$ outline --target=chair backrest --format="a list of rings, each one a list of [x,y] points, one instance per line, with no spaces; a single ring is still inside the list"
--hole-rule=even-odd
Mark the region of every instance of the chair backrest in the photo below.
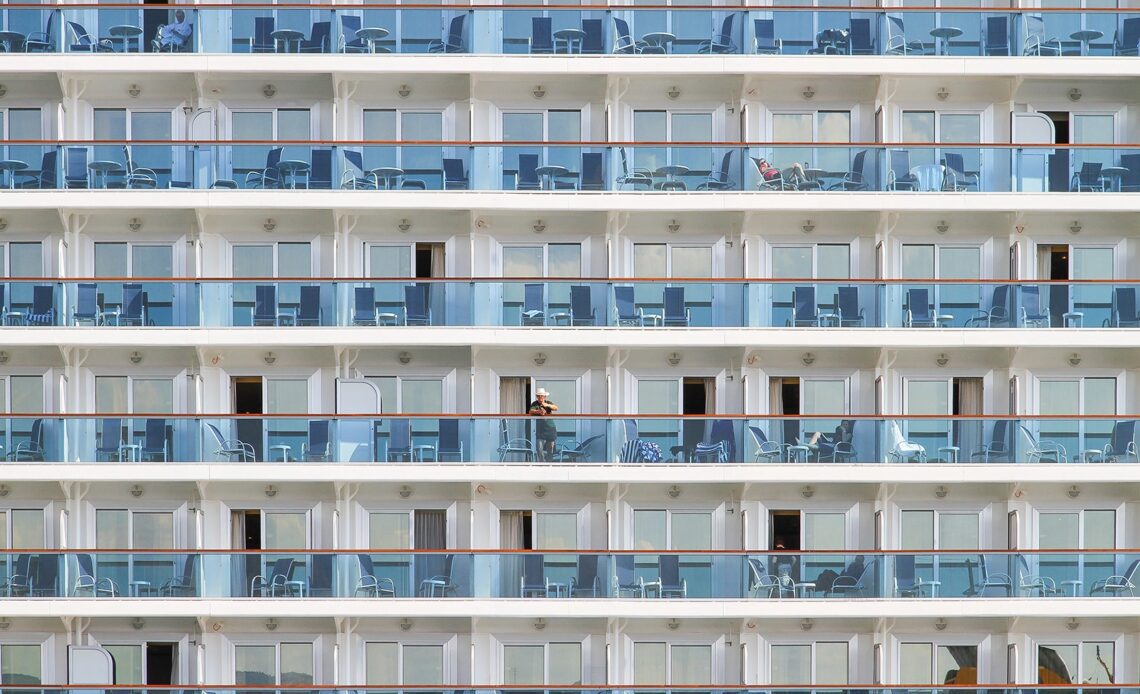
[[[769,442],[768,441],[766,434],[759,426],[749,425],[748,429],[751,433],[758,448]]]
[[[532,20],[531,50],[553,50],[552,25],[552,17],[534,16]]]
[[[255,288],[255,297],[254,320],[276,320],[277,314],[277,304],[276,287],[273,285],[257,285]]]
[[[444,158],[442,161],[443,165],[445,180],[449,182],[458,182],[467,180],[462,159],[456,158]]]
[[[33,287],[33,313],[39,315],[44,315],[50,312],[53,308],[54,296],[54,287],[50,285],[37,285]]]
[[[674,554],[669,554],[659,556],[659,566],[661,582],[663,586],[676,586],[680,585],[679,564],[679,556]]]
[[[405,313],[408,320],[427,321],[429,317],[428,314],[428,295],[430,284],[418,283],[416,284],[405,285],[404,289],[405,303]]]
[[[333,560],[334,558],[332,554],[316,554],[311,556],[311,564],[309,580],[310,587],[310,591],[319,591],[323,592],[332,589],[333,571]]]
[[[38,183],[38,188],[51,188],[56,185],[57,177],[57,168],[58,150],[51,150],[44,153],[41,160],[41,165]]]
[[[254,42],[258,45],[262,46],[271,45],[273,41],[270,35],[273,33],[275,25],[275,18],[271,16],[265,17],[254,17]]]
[[[461,47],[463,42],[463,30],[466,14],[460,14],[452,19],[449,25],[449,29],[447,43],[457,47]]]
[[[586,319],[590,316],[592,309],[592,296],[591,287],[587,285],[572,285],[570,288],[570,306],[572,314],[579,319]]]
[[[123,145],[122,148],[124,159],[124,163],[125,169],[128,174],[132,174],[134,171],[134,167],[130,152],[130,149],[128,145]]]
[[[102,451],[117,451],[122,442],[122,420],[118,418],[105,418],[101,420],[100,443],[98,449]]]
[[[666,319],[676,318],[680,319],[685,317],[685,287],[665,287],[663,301],[664,305],[664,315]]]
[[[97,298],[97,285],[93,283],[81,283],[77,285],[76,309],[75,313],[77,319],[93,319],[98,311]]]
[[[911,314],[913,320],[926,321],[930,320],[931,316],[931,308],[929,302],[929,293],[927,288],[912,288],[907,290],[907,306]]]
[[[837,305],[840,315],[852,319],[857,318],[860,310],[859,305],[859,296],[858,287],[852,286],[842,286],[837,288]]]
[[[345,160],[356,169],[361,172],[364,170],[363,157],[362,153],[358,151],[345,149],[343,153]],[[444,160],[446,170],[446,162],[450,160]]]
[[[614,556],[615,568],[615,573],[619,586],[625,586],[632,585],[636,582],[635,556],[631,554],[620,554]]]
[[[527,585],[543,585],[545,577],[545,558],[543,554],[524,554],[523,569],[524,583]]]
[[[1035,452],[1038,448],[1038,443],[1035,437],[1023,423],[1017,426],[1025,438],[1030,449]]]
[[[900,444],[907,443],[896,420],[890,420],[888,427],[888,437],[892,449],[897,448]]]
[[[1136,321],[1138,316],[1136,305],[1136,292],[1134,287],[1118,287],[1114,288],[1113,299],[1113,304],[1114,318],[1117,322],[1124,321]]]
[[[1010,285],[998,285],[994,287],[990,303],[991,315],[1000,315],[1009,316],[1010,298]]]
[[[856,152],[852,161],[852,172],[858,175],[861,181],[865,182],[868,178],[867,174],[868,158],[867,156],[868,152],[867,150],[861,150]]]
[[[327,451],[330,439],[330,424],[329,420],[310,420],[308,424],[308,450],[318,452]]]
[[[1115,423],[1111,434],[1110,443],[1113,452],[1119,454],[1124,453],[1134,441],[1136,420],[1123,420]]]
[[[309,188],[314,189],[327,189],[332,187],[332,156],[333,154],[331,149],[315,149],[311,153],[309,184]]]
[[[329,45],[331,33],[331,22],[326,21],[313,22],[310,34],[309,44],[323,48]]]
[[[896,584],[901,587],[908,587],[914,585],[916,577],[915,572],[915,556],[912,554],[899,554],[894,557]]]
[[[601,190],[604,186],[604,166],[603,153],[583,153],[581,159],[581,167],[580,188],[583,190]]]
[[[729,13],[723,20],[720,32],[716,38],[721,39],[731,39],[732,35],[733,26],[735,18],[735,13]]]
[[[220,447],[225,445],[225,439],[221,432],[216,425],[207,422],[206,427],[214,437],[217,443]]]
[[[896,178],[904,178],[908,176],[910,171],[910,155],[909,150],[901,149],[891,149],[889,158],[891,171]]]
[[[1121,39],[1120,43],[1122,46],[1134,49],[1140,44],[1140,17],[1132,17],[1123,19],[1121,27]]]
[[[634,293],[634,287],[630,286],[614,286],[615,303],[619,320],[631,320],[637,317],[636,313]]]
[[[144,449],[148,451],[164,451],[166,447],[166,420],[163,418],[149,418],[145,421],[144,430]]]
[[[283,151],[283,147],[274,147],[267,152],[266,169],[275,171],[281,159]]]
[[[625,19],[616,17],[613,17],[616,33],[615,39],[626,39],[631,41],[632,37],[628,23]],[[618,42],[615,40],[615,44]]]
[[[1027,14],[1023,15],[1026,33],[1028,37],[1044,37],[1044,23],[1042,15]]]
[[[1080,170],[1079,175],[1082,182],[1095,184],[1100,177],[1103,166],[1102,162],[1084,162]]]
[[[439,426],[437,451],[456,452],[460,450],[459,429],[459,420],[452,418],[439,419],[438,426]]]
[[[582,30],[584,34],[581,44],[581,49],[583,53],[600,53],[604,50],[603,23],[602,19],[583,19],[581,23]]]
[[[886,17],[888,21],[888,31],[891,36],[905,36],[905,31],[903,19],[900,17],[892,15],[887,15]]]
[[[32,586],[34,592],[38,595],[54,595],[58,589],[57,582],[59,574],[60,555],[39,554],[35,562],[35,571]]]
[[[358,15],[342,14],[340,16],[341,32],[346,43],[350,43],[356,39],[356,32],[362,28],[362,17]]]
[[[1140,558],[1132,561],[1129,566],[1122,575],[1128,582],[1133,582],[1136,576],[1138,570],[1140,570]]]
[[[794,318],[797,323],[802,321],[811,322],[816,320],[817,308],[815,293],[815,288],[812,286],[798,286],[793,289],[793,300]]]
[[[767,574],[765,565],[759,558],[749,557],[746,560],[749,571],[750,579],[749,583],[753,586],[762,584],[765,579]]]
[[[390,421],[390,429],[389,448],[397,450],[405,450],[409,448],[411,444],[410,419],[402,418],[395,418]]]
[[[91,46],[93,43],[90,37],[83,26],[73,21],[68,21],[67,23],[74,35],[77,45],[82,46]]]
[[[294,561],[294,558],[277,558],[273,564],[270,575],[272,580],[278,577],[287,578],[292,574]]]
[[[726,455],[730,462],[735,460],[736,446],[734,425],[732,421],[727,419],[720,419],[714,421],[711,428],[709,438],[711,443],[715,444],[724,443]]]
[[[1021,288],[1021,303],[1022,307],[1028,316],[1032,317],[1041,315],[1041,306],[1040,287],[1037,285],[1028,285]]]
[[[536,169],[538,166],[538,154],[520,153],[518,156],[517,174],[519,187],[524,185],[536,187],[540,184]]]
[[[88,174],[87,166],[88,162],[88,151],[86,147],[66,147],[65,178],[68,181],[79,181],[86,182]]]
[[[1008,54],[1009,42],[1009,36],[1008,17],[1004,15],[999,16],[991,16],[986,18],[986,37],[987,51],[991,51],[997,47],[1004,47]]]
[[[75,556],[80,576],[93,578],[95,573],[92,556],[89,554],[76,554]]]
[[[1140,154],[1122,154],[1120,157],[1120,166],[1128,170],[1121,180],[1123,186],[1129,186],[1129,190],[1133,190],[1135,186],[1140,186]],[[1136,27],[1140,32],[1140,23]],[[1140,37],[1137,37],[1137,43],[1140,43]]]
[[[754,31],[757,48],[763,50],[775,48],[775,44],[774,19],[754,19]]]
[[[581,586],[593,586],[598,576],[598,555],[594,554],[581,554],[578,559],[577,585]]]
[[[945,152],[943,158],[945,166],[955,173],[955,175],[960,176],[964,175],[964,158],[961,153]]]
[[[524,294],[523,311],[544,311],[544,285],[536,283],[529,283],[524,285]]]
[[[320,286],[316,285],[304,285],[300,287],[300,293],[298,311],[298,321],[311,322],[315,322],[319,320],[320,314]]]
[[[631,419],[625,419],[624,422],[625,432],[627,441],[636,441],[639,437],[637,424],[635,420]]]
[[[365,287],[356,287],[354,291],[354,316],[356,319],[367,318],[372,319],[375,315],[375,291],[374,287],[369,286]]]
[[[357,555],[361,576],[370,576],[374,575],[374,564],[371,556],[363,553],[358,553]]]
[[[143,309],[143,291],[141,283],[125,283],[123,286],[123,296],[122,311],[120,315],[120,320],[141,321]]]
[[[871,50],[872,46],[871,31],[871,24],[869,18],[853,18],[850,20],[849,45],[852,51],[864,51]]]
[[[999,419],[994,422],[994,426],[991,434],[990,449],[999,452],[1008,450],[1008,434],[1009,420]]]

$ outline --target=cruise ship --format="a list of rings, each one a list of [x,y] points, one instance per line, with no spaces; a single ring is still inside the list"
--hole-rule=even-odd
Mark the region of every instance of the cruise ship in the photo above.
[[[722,694],[1130,691],[1140,689],[1140,270],[1140,8],[1129,2],[796,2],[504,0],[500,2],[31,2],[0,4],[0,686],[6,694],[177,693],[633,694],[689,691]]]

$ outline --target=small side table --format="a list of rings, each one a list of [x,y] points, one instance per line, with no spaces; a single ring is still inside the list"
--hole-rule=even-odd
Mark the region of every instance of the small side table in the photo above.
[[[954,316],[951,314],[939,314],[935,316],[935,327],[945,327],[951,323],[954,319]]]
[[[426,462],[430,456],[431,461],[436,463],[436,449],[434,445],[428,444],[421,444],[413,446],[413,460],[419,462]]]
[[[280,462],[290,462],[291,446],[287,444],[270,445],[271,452],[280,452],[281,458]]]
[[[379,42],[388,36],[390,32],[386,29],[381,27],[366,27],[356,31],[356,37],[368,46],[368,52],[374,54],[379,52],[383,52],[383,47],[380,46]]]
[[[1083,324],[1084,312],[1067,312],[1063,314],[1063,326],[1068,327],[1083,328]]]
[[[1083,585],[1083,580],[1066,580],[1062,582],[1062,589],[1065,594],[1071,597],[1078,597],[1080,593],[1080,590]]]
[[[546,589],[547,597],[567,597],[569,593],[568,584],[552,582],[547,584]]]
[[[820,313],[817,317],[819,327],[839,327],[840,323],[840,316],[836,313]]]
[[[285,582],[286,591],[290,596],[294,594],[294,590],[298,597],[305,598],[305,582],[301,580],[293,580]]]
[[[787,449],[788,463],[806,463],[810,461],[811,448],[806,445],[790,445]]]
[[[29,165],[25,162],[17,160],[4,160],[0,162],[0,175],[8,173],[8,183],[7,187],[10,189],[15,189],[15,182],[18,172],[28,169]]]
[[[151,582],[143,580],[138,580],[129,582],[130,596],[133,597],[143,597],[144,595],[152,593]]]
[[[385,312],[377,313],[377,320],[380,325],[384,325],[393,326],[397,325],[398,315],[395,313]]]
[[[662,325],[663,317],[661,314],[644,314],[643,316],[645,324],[652,327],[658,327]]]
[[[944,446],[937,449],[939,453],[947,463],[953,464],[957,464],[959,460],[960,447],[954,446]]]
[[[124,443],[119,445],[119,457],[122,462],[140,462],[141,445],[137,444]]]
[[[926,581],[920,579],[916,585],[920,595],[924,588],[929,587],[930,589],[930,598],[937,598],[938,591],[942,582],[936,580]]]
[[[112,43],[122,43],[124,52],[140,52],[140,41],[139,37],[143,34],[143,29],[139,27],[131,25],[117,25],[109,28],[108,33],[112,40]],[[135,50],[132,51],[132,43]]]
[[[1104,451],[1101,449],[1085,449],[1082,453],[1085,462],[1088,463],[1104,462]]]
[[[816,583],[812,582],[803,582],[795,584],[796,597],[805,598],[813,597],[816,590]]]

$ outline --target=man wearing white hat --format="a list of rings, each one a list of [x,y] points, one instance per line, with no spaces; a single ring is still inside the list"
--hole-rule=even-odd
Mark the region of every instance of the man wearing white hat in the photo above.
[[[536,424],[536,436],[540,458],[544,461],[551,461],[554,456],[554,452],[557,435],[557,428],[554,423],[546,419],[539,419]],[[552,414],[558,410],[558,406],[548,400],[549,394],[545,389],[540,387],[535,392],[536,400],[529,405],[528,414],[535,417],[544,418]]]

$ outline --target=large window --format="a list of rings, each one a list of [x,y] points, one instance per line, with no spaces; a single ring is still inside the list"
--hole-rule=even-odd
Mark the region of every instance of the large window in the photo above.
[[[364,140],[391,142],[440,142],[444,140],[443,113],[438,111],[407,111],[391,109],[366,109],[363,113]],[[442,145],[387,144],[368,145],[363,150],[364,169],[368,171],[381,167],[394,167],[403,170],[405,182],[420,181],[430,189],[442,189],[442,161],[444,149]]]
[[[961,554],[936,554],[936,552],[980,549],[979,513],[951,513],[929,510],[903,510],[900,516],[900,549],[910,552],[932,552],[927,555],[917,554],[913,559],[913,586],[909,576],[898,580],[897,590],[906,593],[925,590],[915,587],[920,583],[938,582],[922,595],[933,597],[932,591],[936,585],[941,596],[956,596],[969,593],[977,579],[973,572],[981,572],[979,555]],[[901,566],[912,561],[909,557],[895,557],[896,575],[909,574]],[[990,570],[997,571],[996,566]]]
[[[95,246],[94,263],[94,277],[133,278],[173,278],[173,246],[166,244],[140,244],[121,242],[97,242]],[[179,291],[170,281],[142,282],[142,289],[145,298],[144,315],[148,323],[159,325],[173,325],[174,294]],[[122,307],[124,282],[100,282],[98,287],[103,311]]]
[[[23,644],[8,643],[0,645],[0,684],[17,686],[38,684],[42,683],[41,646],[37,644]]]
[[[576,642],[527,645],[503,645],[503,682],[509,685],[580,685],[582,681],[582,651],[581,644]]]
[[[899,276],[905,279],[977,280],[981,277],[981,248],[977,246],[950,246],[927,244],[903,244]],[[902,294],[902,311],[910,310],[913,317],[920,310],[921,306],[910,307],[910,300],[920,301],[924,291],[928,309],[943,317],[942,323],[952,326],[960,326],[967,320],[976,315],[982,306],[982,285],[975,283],[963,282],[948,284],[932,284],[908,283],[899,287]]]
[[[311,141],[315,136],[310,109],[277,109],[260,111],[234,111],[231,115],[231,139],[265,143],[288,140]],[[243,184],[248,173],[261,172],[266,168],[268,154],[273,145],[269,144],[233,145],[231,165],[234,179]],[[310,147],[305,145],[285,145],[281,155],[282,160],[295,160],[310,161]],[[234,13],[240,16],[247,13]],[[308,26],[303,31],[308,32]]]
[[[313,264],[311,243],[306,242],[284,242],[274,244],[236,245],[232,246],[232,277],[237,278],[269,278],[274,277],[297,278],[311,277]],[[233,325],[252,325],[255,306],[256,288],[261,282],[235,282],[233,288]],[[299,307],[301,282],[266,282],[276,287],[276,298],[278,302],[278,309]]]
[[[770,651],[770,682],[774,685],[790,685],[799,686],[811,684],[830,685],[847,684],[849,675],[848,664],[848,642],[816,642],[808,644],[772,644]]]
[[[310,685],[314,683],[314,649],[312,643],[281,643],[268,645],[235,645],[234,655],[235,669],[234,680],[236,685]]]
[[[45,412],[43,376],[38,375],[12,375],[0,378],[0,413],[38,414]],[[21,442],[29,442],[32,426],[38,418],[34,417],[14,418],[0,417],[0,445],[4,445],[4,451],[13,452]]]
[[[366,684],[389,685],[397,684],[409,686],[422,685],[440,685],[445,683],[444,656],[444,647],[440,645],[418,644],[404,644],[393,642],[368,642],[365,646],[365,660]]]
[[[709,112],[695,112],[655,110],[634,110],[633,115],[633,133],[635,142],[665,143],[674,142],[700,143],[714,141],[713,113]],[[668,165],[684,166],[692,172],[718,170],[720,163],[714,148],[698,146],[678,147],[656,146],[639,146],[634,148],[633,163],[634,168],[644,168],[654,171]],[[686,176],[682,174],[676,178],[683,180]]]
[[[851,111],[814,111],[816,112],[772,113],[771,141],[775,143],[851,143]],[[846,147],[822,148],[800,147],[777,147],[772,152],[770,162],[778,168],[783,169],[797,162],[805,167],[843,173],[849,171],[852,153]]]
[[[45,276],[44,260],[41,242],[22,242],[0,243],[0,271],[6,271],[9,278],[41,278]],[[13,282],[8,284],[8,309],[14,310],[30,311],[33,306],[34,282]]]
[[[1074,550],[1114,549],[1117,545],[1116,538],[1116,511],[1107,509],[1091,509],[1079,511],[1043,511],[1038,514],[1038,548],[1042,550],[1070,550],[1053,554],[1042,554],[1031,558],[1039,561],[1039,575],[1049,577],[1054,583],[1056,588],[1068,594],[1087,594],[1097,581],[1102,581],[1112,575],[1121,573],[1126,567],[1115,567],[1115,554],[1076,554]]]
[[[149,511],[131,511],[120,509],[97,509],[96,514],[96,547],[100,549],[125,550],[122,554],[99,553],[95,557],[96,574],[100,579],[107,578],[113,582],[119,595],[144,595],[161,586],[174,574],[177,557],[172,554],[133,554],[129,550],[174,550],[175,544],[173,512]]]
[[[0,109],[0,136],[9,141],[20,140],[40,140],[43,136],[43,124],[41,108],[11,108],[9,109]],[[30,169],[38,170],[42,161],[42,149],[40,145],[24,145],[12,144],[0,148],[6,159],[21,161],[27,164]],[[41,31],[42,27],[32,31]]]
[[[1117,670],[1115,660],[1115,644],[1110,641],[1086,641],[1076,643],[1039,645],[1037,651],[1037,667],[1040,684],[1064,684],[1069,683],[1085,685],[1103,684],[1112,685],[1120,681],[1121,677]]]
[[[978,649],[976,645],[938,645],[927,642],[904,642],[899,645],[899,682],[909,685],[939,685],[974,684],[978,683]]]
[[[681,511],[650,509],[636,509],[633,518],[633,549],[647,551],[706,551],[713,548],[713,513],[706,511]],[[712,597],[712,565],[710,556],[706,554],[660,556],[648,555],[637,555],[635,561],[636,573],[648,583],[668,579],[663,568],[666,563],[676,561],[678,569],[677,577],[687,583],[685,597]]]
[[[714,681],[712,670],[712,645],[669,644],[662,642],[639,641],[634,643],[633,652],[634,685],[707,685]]]
[[[961,156],[963,169],[957,173],[982,172],[983,168],[982,150],[977,146],[969,147],[982,141],[982,121],[980,113],[964,113],[921,111],[902,111],[900,139],[904,143],[939,143],[950,147],[921,147],[910,150],[910,163],[912,167],[939,164],[946,164],[954,168],[955,160],[945,161],[947,153]],[[955,181],[961,186],[964,181]],[[959,143],[965,146],[952,146]]]
[[[1060,444],[1069,458],[1075,460],[1086,452],[1095,449],[1103,450],[1110,442],[1114,421],[1110,419],[1075,419],[1081,415],[1114,415],[1117,410],[1117,387],[1116,378],[1095,378],[1059,379],[1039,379],[1038,412],[1042,415],[1056,415],[1060,418],[1038,420],[1039,433],[1038,440],[1047,440]],[[1047,459],[1054,459],[1057,454],[1046,452],[1042,455]],[[1030,445],[1035,442],[1023,442]]]
[[[633,276],[640,279],[651,278],[670,278],[701,279],[714,277],[714,255],[712,245],[681,245],[661,243],[636,243],[633,247]],[[656,283],[642,282],[635,285],[635,302],[646,314],[663,315],[664,286],[682,287],[684,294],[684,304],[689,314],[689,326],[711,326],[713,322],[713,297],[715,290],[712,283],[693,282],[673,283],[668,282]]]
[[[172,117],[171,111],[138,111],[125,109],[95,108],[93,118],[93,134],[95,139],[109,141],[113,144],[95,145],[93,155],[94,160],[124,162],[123,141],[143,140],[162,141],[171,141]],[[158,187],[165,187],[170,180],[175,149],[170,145],[157,144],[151,145],[140,144],[129,146],[133,166],[153,170],[158,176]]]
[[[583,141],[582,115],[581,110],[566,110],[516,112],[510,111],[502,113],[502,140],[507,143],[523,143],[558,142],[574,143]],[[506,145],[503,149],[503,189],[515,188],[515,175],[519,168],[519,154],[538,154],[538,165],[561,166],[572,172],[579,171],[581,148],[573,146],[546,146],[530,144],[526,145]]]

